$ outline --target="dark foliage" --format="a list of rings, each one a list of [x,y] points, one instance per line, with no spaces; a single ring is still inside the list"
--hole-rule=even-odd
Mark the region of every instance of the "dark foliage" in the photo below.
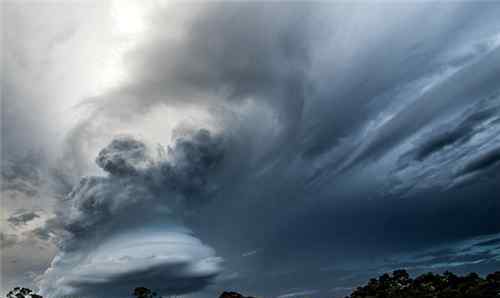
[[[480,277],[474,273],[461,277],[449,272],[442,274],[427,273],[411,279],[408,273],[404,270],[395,270],[392,275],[384,274],[377,279],[371,279],[364,287],[359,287],[348,297],[353,298],[495,298],[500,298],[500,272],[496,272],[489,275],[485,278]]]
[[[428,273],[419,276],[414,279],[410,278],[409,274],[404,270],[396,270],[391,275],[386,273],[382,275],[377,279],[370,279],[367,285],[357,288],[351,295],[345,298],[500,298],[500,271],[490,274],[486,278],[482,278],[475,273],[471,273],[466,276],[458,276],[450,272],[446,272],[442,275],[438,274]],[[44,298],[27,288],[16,287],[7,294],[5,298]],[[145,287],[136,287],[132,294],[138,298],[163,298],[156,293]],[[236,292],[223,292],[218,298],[255,298],[251,296],[244,296]]]
[[[224,291],[219,297],[220,298],[255,298],[251,296],[249,296],[247,297],[240,294],[241,293],[233,292],[228,292]]]
[[[150,289],[143,287],[136,287],[134,290],[133,295],[138,298],[160,298],[162,297],[157,297],[157,293],[150,290]]]
[[[42,296],[38,295],[30,289],[26,288],[19,287],[15,287],[15,288],[8,292],[6,296],[8,298],[43,298]]]

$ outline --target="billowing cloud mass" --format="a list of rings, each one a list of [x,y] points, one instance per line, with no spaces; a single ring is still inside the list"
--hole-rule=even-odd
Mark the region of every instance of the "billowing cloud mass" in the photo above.
[[[128,136],[120,136],[99,152],[95,162],[107,172],[107,176],[83,178],[66,198],[60,211],[61,228],[60,251],[41,280],[41,284],[45,294],[53,296],[68,295],[98,295],[100,287],[109,286],[108,295],[118,296],[129,293],[131,282],[169,293],[184,293],[198,290],[210,284],[220,270],[220,259],[216,257],[213,249],[203,244],[183,224],[185,216],[181,214],[189,208],[196,208],[200,196],[209,201],[210,189],[217,186],[209,182],[209,176],[213,176],[224,155],[220,137],[212,136],[208,130],[199,130],[189,135],[179,136],[174,145],[166,150],[162,147],[148,148],[145,143]]]
[[[499,267],[498,235],[500,231],[499,171],[500,163],[500,3],[163,3],[145,4],[119,2],[111,5],[118,37],[110,33],[125,73],[106,89],[87,93],[80,90],[78,105],[68,109],[79,116],[52,130],[61,132],[51,142],[22,136],[12,119],[24,109],[13,109],[1,134],[10,160],[29,160],[1,169],[8,182],[2,192],[22,192],[24,196],[49,197],[56,202],[52,208],[12,207],[4,219],[15,226],[34,225],[34,214],[55,214],[29,231],[34,238],[56,242],[57,250],[50,267],[36,278],[43,293],[51,297],[62,295],[125,297],[133,286],[146,286],[164,294],[186,294],[215,297],[220,290],[234,289],[261,297],[330,297],[343,294],[377,273],[403,267],[414,273],[446,270],[487,272]],[[12,75],[7,76],[9,103],[26,92],[19,88],[22,68],[11,61]],[[45,148],[46,160],[41,166],[14,152],[17,145]],[[86,44],[89,30],[67,25],[74,30],[53,45],[64,47],[74,34]],[[15,240],[11,231],[1,236],[11,247]],[[106,19],[97,7],[96,20]],[[91,21],[80,20],[80,27]]]

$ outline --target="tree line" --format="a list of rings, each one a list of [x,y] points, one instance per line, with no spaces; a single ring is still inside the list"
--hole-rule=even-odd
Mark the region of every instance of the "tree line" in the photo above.
[[[356,288],[347,298],[500,298],[500,271],[488,275],[484,278],[475,273],[471,273],[465,276],[458,276],[450,272],[446,272],[442,274],[426,273],[412,279],[406,270],[396,270],[390,274],[386,273],[376,278],[370,279],[366,285]],[[6,296],[6,298],[44,298],[30,289],[21,287],[14,287]],[[170,296],[162,297],[157,293],[145,287],[136,287],[131,294],[137,298],[175,298],[175,296]],[[246,297],[236,292],[223,292],[218,298],[255,298],[250,296]]]

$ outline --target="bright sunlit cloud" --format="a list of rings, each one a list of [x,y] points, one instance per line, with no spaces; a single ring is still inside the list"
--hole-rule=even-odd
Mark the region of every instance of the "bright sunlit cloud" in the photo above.
[[[140,5],[139,1],[111,1],[111,13],[113,25],[113,31],[119,34],[137,34],[143,32],[145,29],[145,23],[143,18],[144,10],[144,6]]]

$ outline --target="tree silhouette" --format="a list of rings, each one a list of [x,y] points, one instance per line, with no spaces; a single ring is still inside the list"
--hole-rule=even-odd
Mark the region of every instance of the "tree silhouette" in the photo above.
[[[413,281],[405,270],[397,270],[392,273],[392,276],[386,273],[381,276],[377,279],[371,279],[366,286],[359,287],[348,297],[353,298],[451,298],[496,298],[500,297],[500,272],[496,272],[489,275],[484,279],[478,276],[475,272],[463,277],[457,276],[447,271],[443,275],[428,273],[418,276]]]
[[[156,292],[152,292],[150,289],[143,287],[136,287],[134,290],[133,295],[137,297],[138,298],[155,298],[157,297],[157,293]],[[160,296],[159,298],[161,298]]]
[[[37,294],[30,289],[21,287],[16,287],[7,293],[6,297],[9,298],[43,298],[43,297]]]

